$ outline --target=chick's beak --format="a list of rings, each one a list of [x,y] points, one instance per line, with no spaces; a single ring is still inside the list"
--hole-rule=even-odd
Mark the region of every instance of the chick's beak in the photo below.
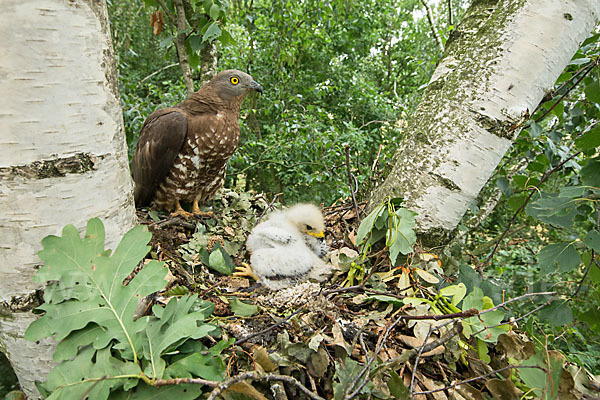
[[[254,90],[262,94],[263,91],[262,86],[258,83],[254,81],[251,81],[249,85],[249,89]]]
[[[316,238],[323,238],[324,236],[324,232],[322,231],[317,233],[312,232],[308,232],[306,233]]]

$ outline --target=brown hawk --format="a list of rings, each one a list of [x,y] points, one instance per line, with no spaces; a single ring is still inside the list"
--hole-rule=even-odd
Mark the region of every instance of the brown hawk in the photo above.
[[[147,118],[141,130],[135,153],[132,160],[132,173],[135,186],[134,196],[137,207],[148,205],[167,210],[174,210],[173,215],[188,216],[192,215],[181,208],[180,201],[193,203],[192,214],[202,214],[199,208],[199,204],[211,198],[224,183],[226,164],[238,145],[240,130],[238,118],[241,105],[248,93],[253,90],[262,93],[262,88],[249,74],[236,70],[227,70],[219,73],[200,89],[185,100],[173,107],[157,110]]]

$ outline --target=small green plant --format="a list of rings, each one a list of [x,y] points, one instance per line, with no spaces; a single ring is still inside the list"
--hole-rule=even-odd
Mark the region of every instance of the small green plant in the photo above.
[[[165,287],[167,270],[163,262],[149,261],[126,286],[123,281],[151,249],[147,245],[151,236],[146,227],[136,226],[124,236],[114,253],[104,249],[105,228],[99,218],[88,221],[85,237],[81,238],[75,227],[69,224],[63,229],[61,237],[47,236],[42,242],[44,248],[39,254],[45,265],[37,272],[36,279],[41,282],[49,282],[44,294],[44,304],[38,308],[46,313],[29,326],[24,337],[33,341],[52,336],[59,342],[53,357],[58,364],[38,387],[41,393],[51,399],[105,398],[162,398],[195,399],[202,393],[202,385],[165,385],[165,379],[195,377],[221,381],[225,367],[218,356],[230,343],[222,341],[209,349],[198,340],[208,335],[219,336],[219,328],[205,322],[214,309],[212,303],[201,301],[194,295],[172,298],[165,307],[153,306],[153,316],[134,317],[140,299]]]
[[[365,265],[367,256],[371,251],[373,245],[381,240],[385,238],[385,246],[388,250],[389,257],[392,267],[396,265],[400,253],[406,255],[412,252],[412,247],[416,241],[416,235],[414,230],[416,213],[400,206],[403,200],[399,198],[391,198],[387,197],[383,202],[372,211],[367,216],[361,223],[357,231],[356,242],[360,249],[360,254],[356,261],[351,263],[347,278],[344,283],[347,286],[353,286],[355,278],[359,283],[365,278],[366,270]]]

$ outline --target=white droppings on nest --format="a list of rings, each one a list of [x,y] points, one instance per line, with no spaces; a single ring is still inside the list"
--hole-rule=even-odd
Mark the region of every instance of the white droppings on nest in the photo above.
[[[271,291],[263,295],[257,297],[256,301],[264,306],[290,309],[299,307],[315,299],[321,290],[321,286],[319,284],[310,282],[307,281],[287,288],[276,291]]]

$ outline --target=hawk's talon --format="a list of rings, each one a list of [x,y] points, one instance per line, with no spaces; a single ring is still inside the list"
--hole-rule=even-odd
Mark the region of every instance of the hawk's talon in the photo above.
[[[201,211],[197,200],[194,200],[192,210],[192,214],[203,218],[215,218],[215,214],[211,211],[205,212]]]
[[[253,279],[256,281],[260,280],[259,279],[255,273],[253,272],[252,268],[249,264],[245,263],[241,263],[242,266],[239,266],[234,269],[237,271],[232,274],[233,276],[242,278],[243,277],[248,277]]]

